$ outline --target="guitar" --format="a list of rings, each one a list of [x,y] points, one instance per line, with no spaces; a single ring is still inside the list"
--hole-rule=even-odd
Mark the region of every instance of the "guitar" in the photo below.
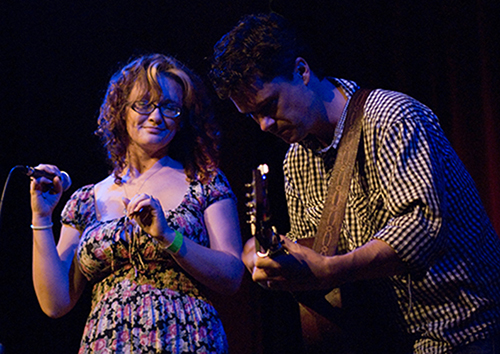
[[[249,210],[247,213],[250,217],[249,223],[251,228],[251,234],[255,237],[256,249],[257,254],[262,257],[271,256],[275,256],[279,253],[285,251],[275,228],[271,223],[271,215],[267,189],[267,176],[269,169],[266,164],[262,164],[252,171],[253,178],[252,183],[246,186],[252,188],[252,192],[246,196],[251,199],[246,204]]]
[[[342,348],[346,347],[344,331],[338,325],[343,322],[341,312],[340,295],[339,288],[328,292],[310,291],[292,294],[299,303],[303,338],[307,353],[320,353],[324,350],[330,350],[334,346],[339,349],[336,353],[348,353]],[[245,185],[252,190],[247,196],[249,200],[247,204],[251,234],[255,237],[256,251],[260,257],[275,257],[280,254],[286,253],[279,236],[271,221],[270,203],[268,198],[267,177],[269,170],[268,165],[262,164],[252,171],[252,183]],[[308,247],[312,246],[311,238],[299,243]]]

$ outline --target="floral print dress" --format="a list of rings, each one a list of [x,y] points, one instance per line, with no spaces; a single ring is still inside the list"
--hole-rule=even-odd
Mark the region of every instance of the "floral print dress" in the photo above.
[[[81,188],[74,193],[63,209],[61,222],[82,231],[77,253],[80,270],[93,285],[91,310],[85,326],[79,353],[228,353],[226,336],[217,312],[202,292],[203,287],[178,266],[165,249],[160,246],[157,241],[124,217],[106,221],[99,221],[96,215],[94,185],[89,185]],[[209,240],[203,217],[204,211],[208,206],[220,200],[235,197],[224,175],[220,171],[209,183],[204,185],[197,181],[191,182],[181,203],[176,209],[164,211],[170,227],[179,231],[186,237],[209,248]]]

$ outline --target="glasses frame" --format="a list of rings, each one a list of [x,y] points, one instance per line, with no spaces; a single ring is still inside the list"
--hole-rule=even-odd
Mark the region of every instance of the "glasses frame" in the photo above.
[[[178,118],[182,113],[182,108],[171,102],[167,102],[163,104],[156,104],[151,102],[143,101],[135,101],[130,103],[130,107],[136,112],[142,115],[148,115],[152,113],[155,109],[159,109],[160,114],[164,118]],[[167,115],[163,110],[164,107],[169,107],[170,112],[175,110],[175,115]],[[148,109],[142,110],[136,106],[140,103],[144,104],[145,107],[149,107]],[[173,106],[174,110],[172,108]]]

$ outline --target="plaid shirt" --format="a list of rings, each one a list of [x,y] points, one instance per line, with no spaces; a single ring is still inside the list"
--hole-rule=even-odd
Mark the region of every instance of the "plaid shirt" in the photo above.
[[[408,267],[410,275],[392,277],[381,281],[390,284],[387,296],[397,296],[399,315],[407,332],[416,335],[415,353],[448,353],[454,347],[493,335],[500,327],[500,241],[486,214],[473,181],[443,133],[437,118],[430,109],[410,97],[400,93],[378,89],[371,93],[365,105],[362,136],[352,180],[337,252],[346,253],[374,239],[379,239],[390,245]],[[338,142],[341,136],[346,112],[344,111],[331,145],[323,151],[313,138],[291,145],[284,161],[285,188],[291,227],[287,236],[293,240],[314,236],[321,216]],[[359,88],[355,83],[345,80],[329,78],[333,83],[342,88],[349,98]]]

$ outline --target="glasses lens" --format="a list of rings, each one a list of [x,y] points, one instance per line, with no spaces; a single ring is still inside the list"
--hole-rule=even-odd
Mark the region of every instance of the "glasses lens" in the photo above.
[[[181,113],[181,108],[175,105],[171,104],[165,104],[167,105],[162,105],[160,109],[161,109],[162,114],[167,117],[173,118],[178,117]]]
[[[141,114],[150,114],[155,108],[156,107],[152,104],[146,101],[137,101],[133,103],[132,108],[135,111]]]

